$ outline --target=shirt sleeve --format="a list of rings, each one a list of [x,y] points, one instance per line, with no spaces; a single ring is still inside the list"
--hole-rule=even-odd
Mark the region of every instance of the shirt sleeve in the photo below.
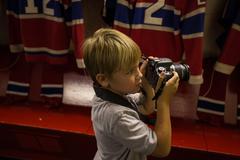
[[[154,131],[151,129],[144,123],[136,117],[131,113],[127,112],[123,112],[120,116],[119,114],[118,120],[116,120],[112,130],[113,132],[114,137],[122,144],[135,152],[141,153],[147,155],[151,154],[154,150],[157,144],[157,137]]]

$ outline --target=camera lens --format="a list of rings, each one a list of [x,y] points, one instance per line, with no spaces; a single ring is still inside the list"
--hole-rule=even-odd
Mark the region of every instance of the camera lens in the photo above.
[[[186,64],[174,64],[170,67],[172,71],[176,71],[178,73],[180,80],[187,81],[189,80],[190,73],[189,72],[189,66]]]

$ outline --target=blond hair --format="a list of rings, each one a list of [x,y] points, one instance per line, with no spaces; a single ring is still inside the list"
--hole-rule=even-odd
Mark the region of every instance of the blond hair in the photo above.
[[[111,76],[115,71],[122,70],[127,70],[131,66],[135,64],[140,60],[141,56],[141,52],[139,46],[130,38],[124,34],[114,29],[106,28],[101,28],[95,32],[93,36],[85,40],[83,46],[84,62],[87,70],[94,81],[97,74],[99,73],[104,74],[107,76]]]

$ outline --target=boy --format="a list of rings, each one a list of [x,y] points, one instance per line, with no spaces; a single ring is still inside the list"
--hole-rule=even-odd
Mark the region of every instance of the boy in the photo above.
[[[141,53],[140,49],[136,43],[124,34],[114,29],[107,29],[102,28],[95,32],[93,36],[87,39],[83,44],[84,62],[89,73],[94,82],[94,89],[96,94],[93,99],[93,103],[91,115],[96,138],[98,151],[95,155],[94,160],[145,160],[147,155],[151,155],[159,157],[163,157],[169,154],[171,146],[171,128],[169,108],[170,99],[178,88],[179,78],[175,71],[174,76],[167,82],[160,97],[157,98],[156,102],[151,99],[154,95],[154,90],[143,76],[148,61],[144,61],[139,70],[139,64],[141,57]],[[154,130],[151,129],[139,118],[143,115],[147,115],[153,113],[155,108],[155,103],[157,108],[157,117]],[[163,75],[161,74],[157,87],[159,88]],[[145,94],[132,94],[139,92],[141,88]]]

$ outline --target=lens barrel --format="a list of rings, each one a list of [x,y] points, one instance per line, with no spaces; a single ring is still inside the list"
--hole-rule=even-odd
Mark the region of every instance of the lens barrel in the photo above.
[[[170,67],[172,71],[176,71],[178,73],[180,80],[187,81],[188,81],[190,76],[189,67],[187,64],[174,64]]]

